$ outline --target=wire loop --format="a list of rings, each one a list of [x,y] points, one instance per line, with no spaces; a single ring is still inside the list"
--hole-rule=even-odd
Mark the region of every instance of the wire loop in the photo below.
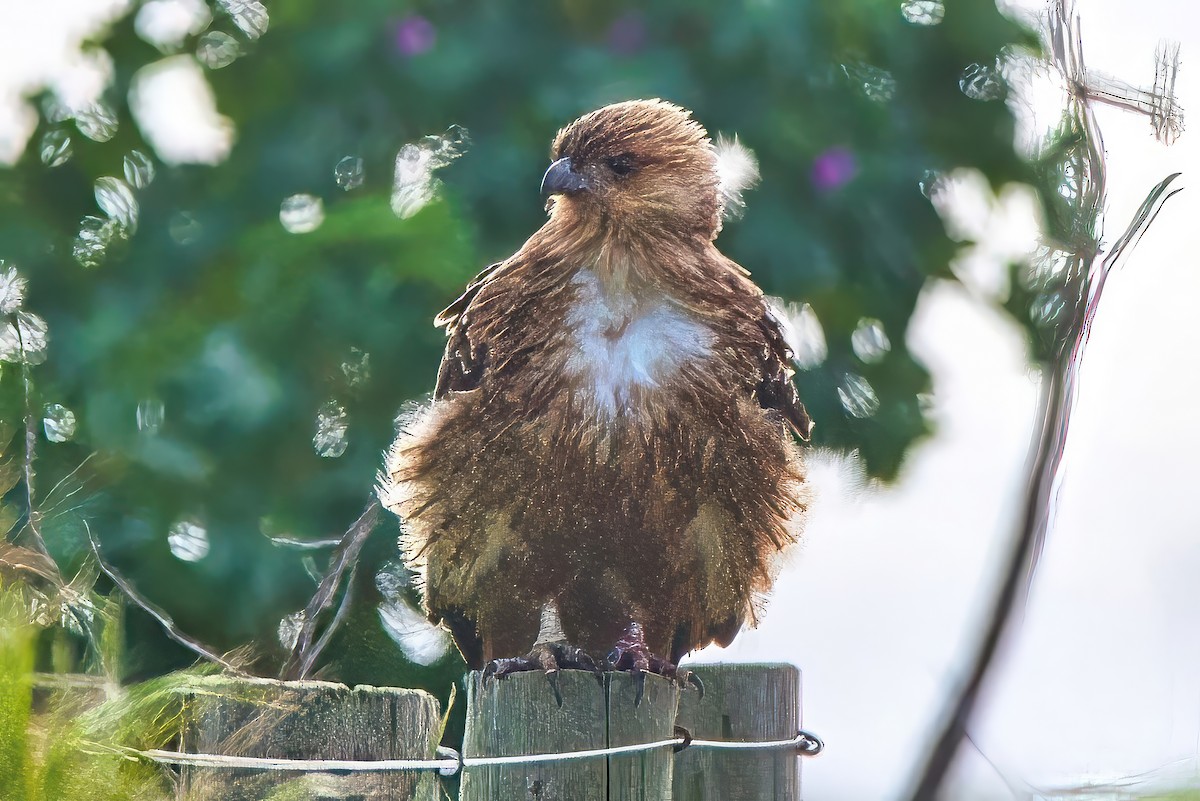
[[[687,748],[692,744],[693,738],[691,732],[684,727],[677,725],[674,728],[674,733],[677,739],[681,739],[681,742],[673,747],[673,752],[677,754]]]
[[[800,741],[797,747],[797,751],[798,755],[811,757],[816,756],[823,752],[825,745],[822,739],[816,735],[802,729],[798,731],[797,737]]]
[[[443,766],[436,768],[440,776],[447,777],[454,776],[462,771],[464,764],[464,759],[460,751],[444,746],[438,746],[436,750],[437,756],[443,759],[452,759],[457,763],[452,766]]]

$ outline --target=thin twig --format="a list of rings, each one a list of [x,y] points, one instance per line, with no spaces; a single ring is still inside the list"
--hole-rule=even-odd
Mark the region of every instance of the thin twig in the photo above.
[[[37,425],[32,406],[32,382],[30,374],[30,367],[25,350],[19,319],[14,325],[17,333],[19,352],[22,363],[22,374],[24,398],[24,440],[23,477],[26,491],[27,511],[27,522],[24,530],[28,532],[35,548],[49,557],[49,552],[38,526],[38,513],[35,503],[35,472],[33,466],[37,441]]]
[[[45,506],[40,510],[41,520],[43,522],[66,513],[80,509],[87,505],[86,498],[83,503],[68,508],[64,510],[60,509],[63,504],[72,497],[82,491],[84,487],[80,486],[65,495],[52,506]]]
[[[1022,799],[1025,792],[1025,788],[1021,788],[1016,785],[1001,768],[980,746],[969,731],[964,733],[964,739],[975,751],[979,755],[1011,793],[1014,799]]]
[[[334,547],[338,545],[342,542],[342,538],[329,538],[313,540],[305,540],[296,538],[281,536],[268,536],[268,540],[274,545],[282,547],[293,548],[299,550],[321,550]]]
[[[43,498],[40,519],[43,524],[48,521],[69,512],[82,508],[87,505],[87,500],[80,504],[63,510],[63,505],[70,499],[86,489],[86,484],[80,483],[60,497],[55,499],[53,504],[48,503],[56,491],[70,476],[68,475],[49,493]],[[96,454],[92,453],[88,458]]]
[[[65,483],[77,473],[96,455],[95,450],[86,456],[78,465],[60,479],[45,496],[44,503],[48,503],[54,495]],[[81,488],[75,488],[67,497],[77,492]]]
[[[47,515],[45,512],[42,512],[41,520],[44,524],[50,522],[68,514],[79,511],[87,506],[87,500],[77,505],[56,511],[52,514]]]
[[[348,613],[352,599],[352,591],[357,571],[357,564],[351,566],[342,598],[334,617],[315,644],[304,657],[300,665],[300,676],[305,677],[310,675],[316,660],[328,644]]]
[[[1016,538],[1004,574],[1004,579],[994,604],[989,623],[972,663],[972,670],[953,703],[912,795],[912,801],[933,801],[958,751],[990,666],[1005,632],[1014,603],[1020,593],[1035,544],[1040,538],[1046,524],[1055,473],[1043,469],[1056,449],[1059,433],[1065,433],[1062,416],[1065,411],[1061,396],[1062,382],[1055,376],[1043,381],[1044,390],[1039,400],[1040,428],[1032,446],[1030,477]]]
[[[169,614],[144,596],[120,573],[105,561],[101,553],[99,544],[86,520],[83,521],[91,548],[100,568],[105,574],[132,602],[157,621],[169,638],[205,659],[215,663],[234,674],[247,675],[243,670],[195,638],[180,630]]]
[[[365,542],[378,523],[382,508],[378,499],[373,497],[360,516],[345,533],[340,544],[331,557],[329,569],[305,609],[301,629],[288,659],[281,671],[281,677],[296,679],[306,678],[321,650],[329,640],[323,636],[314,647],[313,640],[321,613],[330,607],[344,576],[355,564]],[[340,622],[340,615],[336,615],[329,628],[334,630]]]

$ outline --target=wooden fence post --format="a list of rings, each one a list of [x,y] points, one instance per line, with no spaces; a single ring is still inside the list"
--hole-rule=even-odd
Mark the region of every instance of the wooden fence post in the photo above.
[[[657,676],[647,676],[641,703],[635,705],[636,687],[633,677],[627,672],[606,673],[608,704],[608,746],[632,745],[672,739],[681,693],[678,684]],[[657,750],[608,757],[608,801],[672,801],[672,772],[675,753],[670,749],[662,748]]]
[[[194,681],[187,694],[184,707],[185,721],[181,747],[184,752],[272,758],[371,760],[434,757],[441,727],[439,702],[424,691],[394,688],[344,685],[317,681],[285,681],[217,676]],[[438,797],[438,778],[435,772],[357,772],[346,774],[285,772],[184,766],[177,798],[188,801],[261,801],[270,797],[292,801],[327,798],[354,798],[360,801],[435,801]]]
[[[687,729],[695,739],[733,741],[767,741],[794,738],[801,726],[800,705],[800,672],[795,666],[784,664],[696,664],[688,665],[705,684],[705,695],[700,701],[695,693],[684,693],[680,702],[678,725]],[[799,801],[799,760],[794,750],[748,751],[685,750],[676,756],[674,774],[674,801]]]
[[[672,682],[657,676],[647,676],[642,704],[634,706],[636,693],[632,677],[618,672],[605,675],[603,687],[593,674],[582,671],[564,671],[559,675],[563,706],[559,708],[544,675],[539,672],[519,673],[482,687],[478,671],[469,675],[464,757],[519,755],[568,752],[671,739],[679,692]],[[564,761],[472,768],[466,770],[461,783],[460,801],[670,801],[671,750],[665,748],[650,752]]]
[[[559,679],[563,704],[560,709],[542,672],[520,673],[482,685],[479,671],[467,675],[467,717],[462,756],[509,756],[603,748],[606,742],[604,689],[591,673],[580,671],[562,671]],[[607,770],[603,759],[474,768],[463,772],[459,801],[605,801],[607,789]]]

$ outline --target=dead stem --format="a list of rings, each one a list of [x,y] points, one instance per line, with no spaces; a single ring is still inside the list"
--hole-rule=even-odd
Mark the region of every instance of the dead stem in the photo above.
[[[330,607],[348,569],[353,577],[353,568],[366,540],[378,523],[382,507],[377,498],[372,498],[360,516],[344,534],[340,544],[331,557],[329,569],[305,609],[301,629],[288,659],[279,673],[283,678],[300,679],[307,677],[319,655],[340,623],[343,616],[340,608],[321,638],[313,644],[320,614]],[[350,587],[347,581],[346,596],[349,597]]]
[[[92,551],[100,568],[127,598],[157,621],[169,638],[207,660],[215,663],[232,673],[239,675],[248,675],[243,670],[195,638],[182,631],[167,612],[153,603],[139,592],[128,579],[105,561],[101,553],[99,544],[86,520],[83,520]]]

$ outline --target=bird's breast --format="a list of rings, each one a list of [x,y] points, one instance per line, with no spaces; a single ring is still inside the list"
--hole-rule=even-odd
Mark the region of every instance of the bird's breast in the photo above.
[[[715,342],[713,331],[668,297],[658,292],[632,290],[625,286],[608,285],[591,270],[582,270],[573,279],[574,295],[566,317],[570,350],[564,368],[575,391],[585,396],[596,410],[606,415],[634,411],[639,399],[647,399],[666,388],[685,365],[701,362],[712,354]]]

